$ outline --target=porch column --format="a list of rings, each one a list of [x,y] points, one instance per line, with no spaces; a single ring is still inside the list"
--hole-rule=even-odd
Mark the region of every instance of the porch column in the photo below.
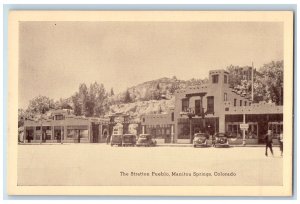
[[[246,145],[245,133],[246,129],[243,129],[243,139],[242,144],[245,145]],[[247,123],[246,122],[246,116],[244,112],[243,117],[243,124]]]
[[[26,143],[26,126],[24,126],[23,135],[23,143]],[[33,133],[34,133],[34,132],[33,131]]]
[[[54,140],[54,126],[51,126],[51,140]]]
[[[61,141],[66,141],[67,139],[67,126],[63,126],[64,133],[63,136],[63,140]],[[73,139],[73,141],[74,141],[74,140]]]
[[[142,128],[142,134],[145,134],[145,125],[143,125]]]
[[[98,142],[100,143],[102,140],[102,134],[103,128],[103,124],[100,123],[99,126],[99,131]]]
[[[171,125],[171,139],[172,143],[175,143],[174,134],[174,125]]]

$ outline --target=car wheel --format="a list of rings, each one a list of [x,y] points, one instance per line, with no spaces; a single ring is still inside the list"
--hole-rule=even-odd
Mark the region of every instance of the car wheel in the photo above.
[[[196,145],[193,145],[194,148],[196,148]]]

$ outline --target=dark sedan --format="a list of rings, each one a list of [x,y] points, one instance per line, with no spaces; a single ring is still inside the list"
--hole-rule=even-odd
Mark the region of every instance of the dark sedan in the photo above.
[[[193,142],[193,146],[196,147],[206,147],[208,146],[207,141],[207,140],[209,137],[209,135],[205,133],[196,133],[194,136]]]
[[[226,133],[216,133],[213,138],[213,143],[214,147],[229,147],[228,136]]]
[[[147,147],[152,146],[156,146],[156,140],[152,138],[153,137],[149,134],[141,134],[138,139],[136,143],[136,146],[143,146]]]

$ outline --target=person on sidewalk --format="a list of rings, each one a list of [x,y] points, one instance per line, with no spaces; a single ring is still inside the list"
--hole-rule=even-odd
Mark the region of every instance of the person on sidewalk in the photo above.
[[[273,155],[274,155],[273,153],[272,144],[272,140],[273,138],[271,129],[270,131],[269,129],[265,137],[266,145],[265,156],[268,156],[268,148],[269,148],[272,154]]]
[[[283,155],[283,132],[281,131],[278,139],[279,141],[280,148],[281,154],[282,157]]]

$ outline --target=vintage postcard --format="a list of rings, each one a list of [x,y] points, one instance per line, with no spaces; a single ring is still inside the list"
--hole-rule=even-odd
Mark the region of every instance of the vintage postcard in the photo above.
[[[293,12],[289,11],[118,11],[11,11],[9,15],[9,72],[8,163],[8,191],[10,195],[123,195],[156,196],[292,196],[293,126]]]

